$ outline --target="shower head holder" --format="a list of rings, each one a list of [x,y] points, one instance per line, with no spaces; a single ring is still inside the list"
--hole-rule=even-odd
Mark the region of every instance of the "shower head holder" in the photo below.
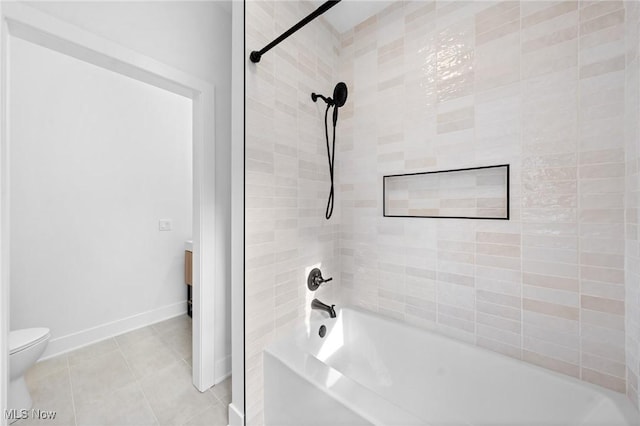
[[[320,94],[312,93],[311,96],[313,102],[317,102],[318,98],[322,99],[322,100],[330,106],[333,106],[334,104],[333,100],[330,97],[328,98]]]

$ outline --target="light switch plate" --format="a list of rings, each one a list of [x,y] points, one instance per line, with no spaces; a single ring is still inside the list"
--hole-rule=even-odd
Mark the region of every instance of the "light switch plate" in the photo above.
[[[163,219],[159,220],[159,230],[162,231],[171,231],[172,229],[172,223],[170,219]]]

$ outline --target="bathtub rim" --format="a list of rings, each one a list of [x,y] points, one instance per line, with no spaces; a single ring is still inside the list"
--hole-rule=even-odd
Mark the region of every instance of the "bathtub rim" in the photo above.
[[[572,385],[592,391],[601,399],[597,402],[606,401],[611,402],[629,424],[640,424],[640,413],[624,393],[615,391],[544,367],[491,350],[467,341],[457,339],[436,329],[422,328],[415,324],[407,323],[395,318],[357,306],[346,305],[337,309],[337,318],[329,318],[323,313],[312,311],[308,319],[309,324],[300,324],[294,327],[286,334],[269,345],[265,350],[266,351],[271,347],[277,345],[281,348],[288,343],[293,344],[302,352],[306,353],[327,367],[332,369],[343,376],[348,377],[319,358],[317,353],[311,352],[311,339],[315,339],[314,331],[321,325],[327,325],[327,337],[339,321],[351,312],[373,321],[384,321],[399,327],[405,328],[412,332],[458,344],[472,351],[477,351],[515,365],[538,373],[553,380],[560,380]],[[416,415],[385,399],[374,391],[354,381],[358,385],[413,416]],[[298,370],[298,374],[303,375]]]
[[[263,362],[266,368],[268,363],[266,358],[271,358],[273,362],[280,364],[289,370],[299,378],[307,382],[318,391],[324,393],[354,413],[373,425],[388,425],[397,424],[399,419],[403,425],[412,426],[424,425],[424,420],[407,411],[403,408],[385,398],[310,354],[302,351],[292,355],[286,341],[279,344],[273,345],[263,351]],[[325,372],[332,372],[337,379],[336,382],[340,388],[333,389],[322,382],[322,378],[317,376]],[[313,364],[317,369],[313,375],[305,374],[304,367],[308,363]],[[364,412],[362,399],[370,401],[365,406],[369,411]],[[265,417],[267,408],[265,405]]]

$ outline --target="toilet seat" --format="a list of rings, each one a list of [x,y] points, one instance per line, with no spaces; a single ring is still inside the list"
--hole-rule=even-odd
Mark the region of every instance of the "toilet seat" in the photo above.
[[[25,329],[10,331],[9,336],[9,354],[12,355],[16,353],[29,348],[49,338],[50,334],[50,330],[47,328],[28,328],[30,329]]]

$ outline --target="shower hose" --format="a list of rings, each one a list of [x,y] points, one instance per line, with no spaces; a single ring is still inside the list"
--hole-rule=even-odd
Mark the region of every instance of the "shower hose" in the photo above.
[[[330,150],[328,127],[327,120],[328,116],[328,112],[331,107],[328,103],[325,112],[325,117],[324,121],[325,127],[325,134],[330,176],[330,191],[328,197],[326,209],[325,213],[325,217],[327,220],[331,218],[333,212],[334,200],[334,168],[336,123],[334,119],[333,128],[332,146]],[[335,105],[334,108],[338,108]]]

